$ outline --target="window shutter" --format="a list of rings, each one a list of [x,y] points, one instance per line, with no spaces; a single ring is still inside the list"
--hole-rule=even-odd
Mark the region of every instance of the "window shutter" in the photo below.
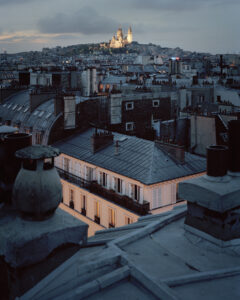
[[[161,188],[158,188],[158,204],[157,202],[159,208],[160,207],[162,206],[161,201]]]
[[[107,183],[106,181],[106,186],[109,190],[111,187],[110,177],[109,174],[106,174],[106,179]]]
[[[123,179],[122,184],[122,194],[125,195],[126,193],[125,182]]]
[[[139,202],[142,203],[143,203],[143,189],[144,188],[140,187],[140,196],[139,194],[140,197]]]
[[[97,169],[93,168],[93,173],[92,177],[93,175],[92,180],[96,180],[96,170]]]
[[[114,190],[116,190],[116,180],[114,176],[112,176],[112,184],[111,188]]]
[[[100,172],[97,172],[97,175],[98,179],[97,177],[98,184],[101,184],[101,178],[100,180],[101,175]]]
[[[133,187],[132,184],[129,183],[129,193],[128,193],[130,198],[133,198],[133,194],[131,193],[133,193],[132,189],[133,191]]]

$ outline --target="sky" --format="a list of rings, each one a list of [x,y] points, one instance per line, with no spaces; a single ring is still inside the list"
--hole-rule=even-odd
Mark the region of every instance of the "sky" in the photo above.
[[[0,0],[0,54],[4,51],[11,53],[34,50],[40,50],[44,47],[66,46],[75,44],[105,42],[109,41],[116,32],[118,27],[122,27],[125,33],[131,24],[133,32],[133,40],[142,43],[153,43],[165,47],[179,47],[185,50],[214,53],[240,53],[240,19],[239,15],[240,9],[240,0],[117,0]]]

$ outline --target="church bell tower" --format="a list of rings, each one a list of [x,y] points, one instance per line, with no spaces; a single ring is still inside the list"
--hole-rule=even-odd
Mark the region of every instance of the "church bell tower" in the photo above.
[[[132,29],[130,26],[128,30],[127,39],[128,43],[132,43],[133,38],[132,35]]]

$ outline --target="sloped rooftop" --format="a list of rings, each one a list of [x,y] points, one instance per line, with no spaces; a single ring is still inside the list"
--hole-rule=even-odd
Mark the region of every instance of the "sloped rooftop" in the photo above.
[[[72,136],[64,140],[57,142],[52,146],[59,148],[61,152],[78,159],[122,175],[136,180],[148,185],[194,174],[204,172],[206,169],[206,159],[189,153],[185,153],[185,163],[178,163],[165,153],[155,146],[154,142],[138,138],[117,133],[113,133],[114,137],[114,141],[119,141],[119,148],[118,155],[115,155],[115,144],[109,145],[93,154],[91,150],[91,137],[94,132],[94,129],[90,129],[82,133]]]

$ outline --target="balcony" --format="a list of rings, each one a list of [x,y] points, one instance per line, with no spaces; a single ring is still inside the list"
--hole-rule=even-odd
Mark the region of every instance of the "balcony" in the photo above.
[[[121,195],[117,194],[114,190],[109,190],[103,187],[96,182],[92,181],[90,185],[90,192],[101,196],[112,202],[130,210],[140,215],[144,215],[148,214],[149,210],[149,202],[146,201],[142,204],[133,200],[133,199],[125,195]]]
[[[72,183],[78,185],[76,186],[82,187],[88,190],[92,193],[102,197],[124,208],[126,208],[133,212],[137,213],[137,214],[142,216],[148,214],[150,208],[149,206],[149,202],[148,202],[144,200],[142,205],[141,203],[135,201],[131,198],[126,195],[121,195],[117,193],[113,190],[109,190],[105,188],[100,185],[95,181],[88,181],[81,178],[68,172],[56,167],[58,171],[61,178]]]
[[[91,188],[90,187],[91,182],[83,179],[77,176],[57,167],[56,168],[58,172],[60,177],[65,180],[70,182],[80,187],[82,187],[87,189]]]

